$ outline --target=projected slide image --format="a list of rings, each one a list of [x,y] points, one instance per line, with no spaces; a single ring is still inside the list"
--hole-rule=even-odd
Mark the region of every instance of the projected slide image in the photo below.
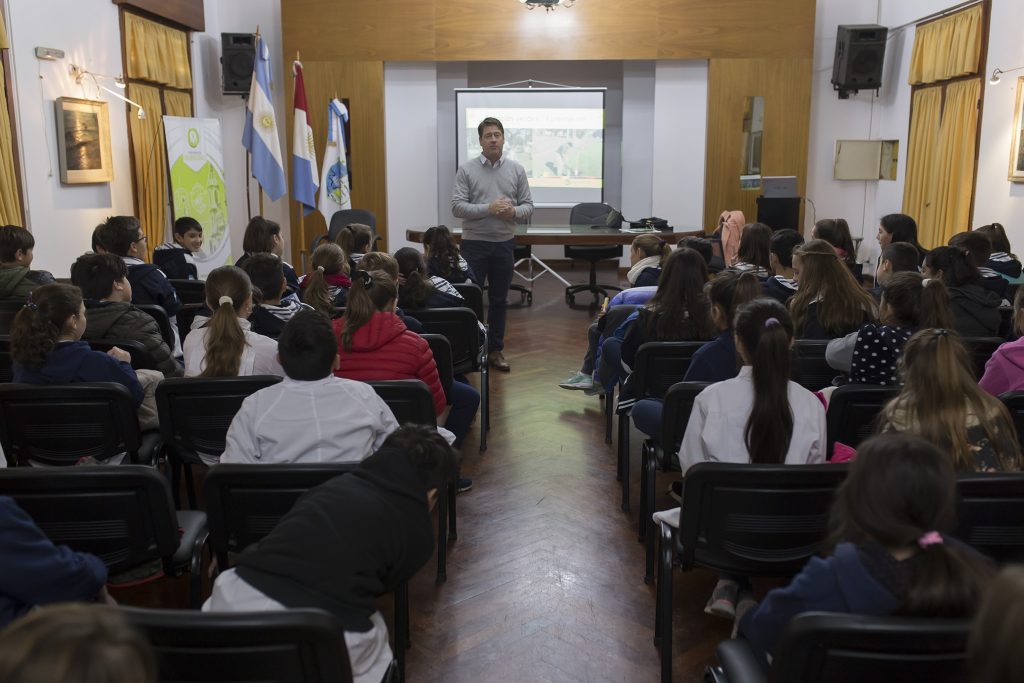
[[[490,115],[501,120],[505,128],[505,155],[523,165],[533,188],[601,189],[603,180],[603,110],[597,109],[540,108],[518,109],[479,109],[467,108],[465,139],[468,158],[477,158],[481,152],[476,123]]]

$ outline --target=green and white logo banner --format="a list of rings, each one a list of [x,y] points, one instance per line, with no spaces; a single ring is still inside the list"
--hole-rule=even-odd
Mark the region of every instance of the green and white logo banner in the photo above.
[[[175,218],[189,216],[197,220],[203,227],[203,245],[201,251],[193,255],[201,279],[213,269],[229,262],[231,253],[229,236],[220,122],[216,119],[206,119],[163,116]]]

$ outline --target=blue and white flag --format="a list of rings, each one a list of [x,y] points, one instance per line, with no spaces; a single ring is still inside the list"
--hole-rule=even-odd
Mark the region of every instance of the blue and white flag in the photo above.
[[[317,209],[316,194],[319,184],[319,179],[316,172],[316,156],[312,129],[308,122],[307,104],[301,63],[296,60],[293,64],[293,73],[295,80],[292,158],[292,198],[303,205],[303,215],[307,215]]]
[[[319,208],[329,226],[333,214],[337,211],[351,208],[351,203],[345,146],[343,122],[348,120],[348,111],[344,104],[336,98],[329,103],[328,141],[326,146],[320,182]]]
[[[286,193],[286,182],[271,92],[271,71],[269,50],[261,36],[257,34],[255,48],[255,62],[246,111],[246,117],[242,143],[252,157],[252,174],[270,199],[274,202]]]

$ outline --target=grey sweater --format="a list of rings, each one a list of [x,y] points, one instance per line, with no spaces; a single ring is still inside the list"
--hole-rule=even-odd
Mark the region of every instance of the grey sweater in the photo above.
[[[513,239],[515,234],[515,224],[525,222],[533,213],[533,202],[525,170],[520,164],[503,156],[496,166],[482,162],[480,158],[470,160],[461,165],[456,174],[452,199],[452,212],[455,217],[463,219],[463,239],[497,242]],[[490,203],[502,196],[509,197],[515,209],[515,221],[506,221],[490,214],[489,207]]]

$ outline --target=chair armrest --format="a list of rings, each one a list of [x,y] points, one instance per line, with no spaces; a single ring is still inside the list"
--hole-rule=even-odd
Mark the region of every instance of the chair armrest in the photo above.
[[[767,680],[767,676],[762,666],[758,661],[746,640],[740,639],[722,641],[717,648],[717,656],[726,679],[730,683],[763,683]]]

